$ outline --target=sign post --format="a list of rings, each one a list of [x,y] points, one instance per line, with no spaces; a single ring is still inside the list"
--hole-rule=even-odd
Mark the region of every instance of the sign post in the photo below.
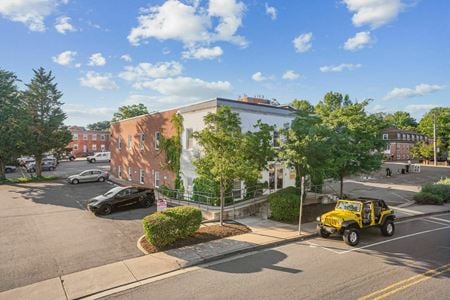
[[[163,211],[167,209],[167,202],[164,200],[158,200],[157,203],[157,210],[158,212]]]
[[[302,211],[303,200],[304,190],[304,176],[302,176],[301,179],[301,186],[300,201],[299,218],[299,225],[298,227],[299,235],[303,234],[301,233],[301,229]]]

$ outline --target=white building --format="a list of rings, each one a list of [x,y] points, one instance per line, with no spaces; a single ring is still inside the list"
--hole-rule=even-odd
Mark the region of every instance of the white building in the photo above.
[[[288,106],[272,105],[269,100],[245,97],[238,101],[226,99],[218,98],[190,105],[179,109],[179,113],[183,116],[182,152],[180,173],[186,191],[192,191],[193,180],[198,176],[192,161],[200,156],[201,151],[200,147],[192,137],[192,133],[196,131],[201,131],[204,127],[204,117],[209,113],[216,113],[219,107],[226,106],[230,107],[232,111],[239,114],[241,121],[241,127],[243,132],[256,130],[254,127],[259,119],[264,123],[274,126],[279,129],[289,127],[291,122],[295,117],[296,110]],[[261,182],[269,182],[269,188],[275,190],[289,186],[295,186],[295,171],[287,168],[282,163],[268,162],[268,171],[263,171],[261,175]],[[242,182],[236,182],[234,189],[240,189],[242,186]]]

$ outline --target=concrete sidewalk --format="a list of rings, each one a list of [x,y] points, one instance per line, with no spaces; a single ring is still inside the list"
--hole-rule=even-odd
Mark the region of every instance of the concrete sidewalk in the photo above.
[[[95,298],[97,294],[121,287],[125,289],[140,285],[144,280],[197,265],[228,257],[237,254],[275,246],[285,244],[302,239],[316,237],[315,222],[302,224],[302,237],[298,233],[298,226],[281,223],[256,217],[239,219],[239,222],[246,225],[252,229],[251,233],[244,234],[194,245],[147,255],[81,271],[10,290],[0,293],[0,299],[64,299]],[[414,205],[407,208],[394,207],[396,214],[400,219],[409,217],[450,211],[450,203],[443,206],[422,206]]]

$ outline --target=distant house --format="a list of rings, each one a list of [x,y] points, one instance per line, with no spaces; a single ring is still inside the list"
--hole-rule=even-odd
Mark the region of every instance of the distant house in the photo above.
[[[72,149],[71,153],[78,157],[86,156],[95,152],[108,151],[110,150],[110,133],[107,131],[98,131],[88,130],[83,127],[79,126],[72,126],[68,128],[72,134],[72,141],[68,144],[68,148]]]
[[[383,131],[382,136],[383,140],[386,140],[388,143],[384,153],[386,159],[394,161],[399,160],[407,160],[412,159],[411,150],[417,142],[421,141],[429,143],[433,140],[422,134],[418,134],[416,131],[405,130],[394,128],[388,128]]]

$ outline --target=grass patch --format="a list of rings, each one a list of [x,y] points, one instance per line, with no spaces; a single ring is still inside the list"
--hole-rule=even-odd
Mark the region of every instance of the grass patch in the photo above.
[[[0,180],[0,184],[22,183],[37,182],[50,181],[55,180],[59,178],[58,176],[51,175],[49,176],[42,176],[36,177],[38,176],[32,177],[23,177],[13,178],[2,180]]]

